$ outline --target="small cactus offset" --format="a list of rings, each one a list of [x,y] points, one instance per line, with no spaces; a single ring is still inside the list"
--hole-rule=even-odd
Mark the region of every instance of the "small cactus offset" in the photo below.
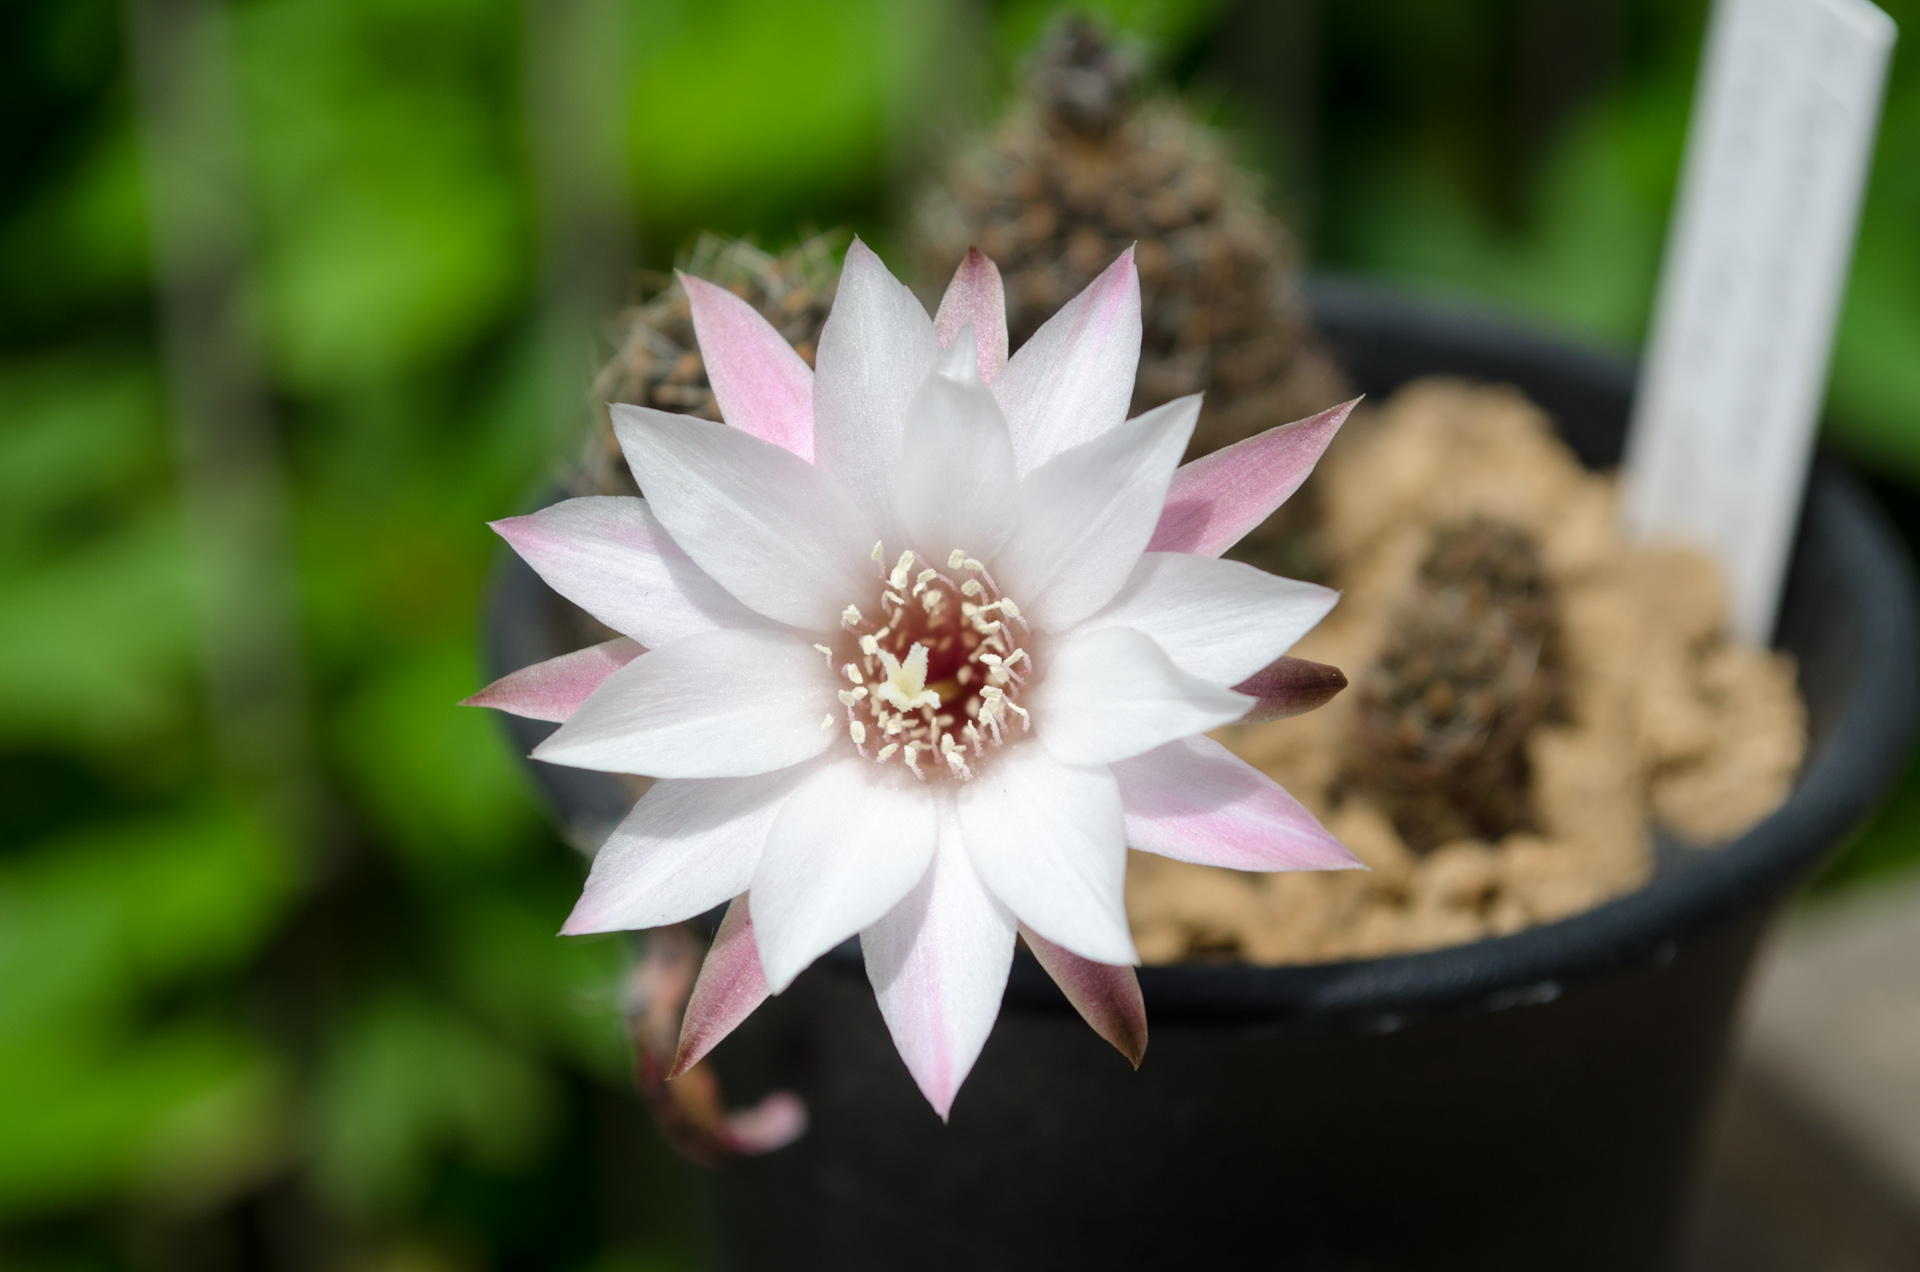
[[[1555,708],[1555,604],[1534,541],[1519,528],[1480,518],[1437,529],[1411,594],[1404,601],[1378,660],[1360,686],[1355,746],[1346,769],[1344,786],[1375,799],[1389,814],[1407,845],[1423,852],[1458,839],[1498,840],[1507,834],[1534,827],[1524,742],[1532,725]]]
[[[717,420],[720,416],[696,342],[687,297],[675,278],[657,278],[646,300],[621,314],[616,324],[617,351],[594,380],[595,403],[621,402]],[[810,364],[839,279],[835,236],[813,234],[782,255],[772,255],[747,242],[703,234],[680,267],[684,272],[724,286],[752,304]],[[601,404],[600,426],[590,438],[573,483],[578,493],[635,493]]]
[[[943,283],[970,245],[998,263],[1005,279],[1010,337],[1015,348],[1129,246],[1135,246],[1146,324],[1133,409],[1137,412],[1196,391],[1208,394],[1190,454],[1201,454],[1265,429],[1317,412],[1349,395],[1336,368],[1310,341],[1298,289],[1297,250],[1287,230],[1263,208],[1251,179],[1234,166],[1219,135],[1195,122],[1175,101],[1139,94],[1140,62],[1087,18],[1069,18],[1055,27],[1030,69],[1026,92],[988,138],[963,154],[922,204],[916,232],[916,252],[923,277]]]

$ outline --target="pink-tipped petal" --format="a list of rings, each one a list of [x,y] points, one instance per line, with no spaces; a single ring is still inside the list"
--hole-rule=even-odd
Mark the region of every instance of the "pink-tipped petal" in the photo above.
[[[1139,281],[1132,247],[1039,329],[1010,360],[993,387],[1007,415],[1021,472],[1026,474],[1059,453],[1092,440],[1124,420],[1132,398],[1143,332]]]
[[[1237,692],[1254,697],[1257,702],[1242,721],[1253,722],[1284,718],[1305,713],[1326,704],[1347,686],[1348,680],[1338,667],[1297,658],[1282,657],[1234,687]]]
[[[746,894],[732,900],[705,958],[685,1010],[677,1050],[668,1077],[676,1079],[704,1057],[752,1013],[771,994],[758,958]]]
[[[783,1090],[771,1093],[751,1108],[729,1114],[722,1127],[722,1137],[732,1151],[746,1155],[758,1155],[774,1151],[796,1141],[806,1131],[808,1120],[805,1103],[793,1092]]]
[[[1008,362],[1008,340],[1003,283],[996,265],[976,248],[970,248],[942,299],[934,321],[935,335],[945,349],[968,324],[972,326],[980,380],[992,385]]]
[[[498,679],[457,705],[495,708],[524,718],[563,723],[610,675],[646,651],[630,638],[622,637],[535,664]]]
[[[1304,482],[1359,398],[1294,423],[1277,427],[1190,462],[1175,473],[1148,550],[1218,557],[1268,517]]]
[[[1022,925],[1019,932],[1034,955],[1086,1022],[1138,1069],[1147,1050],[1148,1028],[1144,1004],[1134,967],[1090,961],[1048,940]]]
[[[565,500],[530,514],[496,521],[490,525],[555,591],[610,627],[651,649],[692,634],[722,628],[761,627],[767,624],[706,573],[676,544],[645,499],[617,496],[589,496]]]
[[[752,305],[729,291],[704,280],[681,274],[702,358],[724,422],[781,447],[809,462],[813,459],[812,369]]]
[[[861,946],[868,975],[890,1033],[916,1084],[943,1121],[948,1118],[955,1096],[983,1048],[999,1010],[1013,954],[1016,921],[984,887],[967,857],[951,798],[940,800],[938,841],[932,866],[901,902],[861,934]]]
[[[1133,848],[1192,863],[1255,872],[1352,869],[1365,867],[1284,789],[1208,737],[1190,737],[1110,766],[1119,785],[1128,842]]]

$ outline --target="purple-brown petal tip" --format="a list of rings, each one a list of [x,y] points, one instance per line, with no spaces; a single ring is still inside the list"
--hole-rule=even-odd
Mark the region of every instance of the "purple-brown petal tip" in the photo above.
[[[1305,713],[1323,706],[1349,685],[1348,678],[1339,668],[1299,658],[1282,657],[1236,686],[1234,690],[1257,699],[1242,722],[1254,722],[1285,718]]]
[[[1019,930],[1028,947],[1090,1027],[1125,1056],[1137,1071],[1147,1050],[1148,1028],[1144,1004],[1134,967],[1101,963],[1077,955],[1043,938],[1023,924]]]

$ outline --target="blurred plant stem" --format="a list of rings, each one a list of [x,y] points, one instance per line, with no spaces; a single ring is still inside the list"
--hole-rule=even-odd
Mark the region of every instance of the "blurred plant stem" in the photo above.
[[[542,290],[543,409],[550,451],[570,457],[597,406],[587,392],[601,361],[601,328],[623,300],[633,249],[628,172],[627,104],[632,61],[621,0],[524,0],[526,107],[533,152]]]
[[[127,15],[175,456],[185,526],[195,559],[202,670],[215,749],[225,776],[244,793],[261,801],[275,826],[293,842],[311,840],[317,806],[284,483],[265,385],[249,249],[251,236],[226,19],[221,0],[128,0]]]

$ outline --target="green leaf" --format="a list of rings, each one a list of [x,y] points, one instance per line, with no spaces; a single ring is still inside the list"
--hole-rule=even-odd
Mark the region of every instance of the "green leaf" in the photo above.
[[[274,1063],[254,1042],[230,1027],[199,1021],[132,1036],[61,1030],[0,1039],[0,1215],[23,1215],[124,1192],[202,1204],[252,1181],[284,1152],[283,1082]]]
[[[140,989],[173,985],[233,970],[253,955],[297,892],[303,870],[292,851],[267,835],[251,819],[228,807],[213,804],[71,832],[12,855],[0,871],[0,985],[10,988],[0,999],[0,1040],[117,1014]]]
[[[511,754],[497,720],[489,712],[455,705],[482,685],[472,646],[462,636],[376,671],[346,702],[332,726],[333,743],[352,779],[356,793],[414,865],[430,872],[465,872],[477,863],[498,861],[537,841],[538,814],[527,790],[525,772]]]
[[[368,1217],[389,1214],[414,1202],[429,1182],[436,1159],[450,1151],[483,1168],[507,1171],[536,1153],[552,1129],[557,1095],[536,1063],[436,1004],[396,992],[366,1007],[337,1030],[319,1090],[315,1173],[322,1190],[347,1212]]]

